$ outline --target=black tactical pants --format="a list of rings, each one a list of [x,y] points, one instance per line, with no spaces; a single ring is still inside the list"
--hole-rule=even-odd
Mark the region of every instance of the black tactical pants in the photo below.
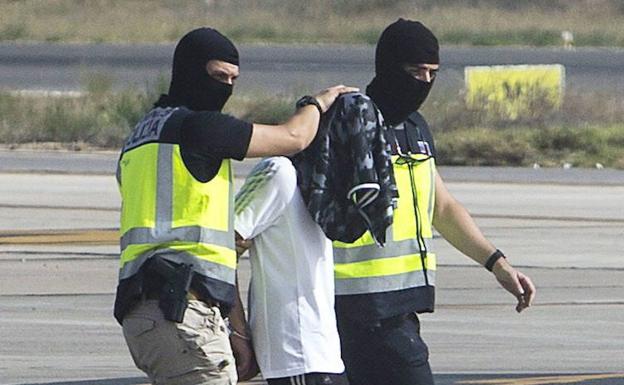
[[[342,357],[346,367],[346,371],[351,385],[433,385],[434,381],[428,360],[428,348],[420,336],[420,325],[416,314],[410,313],[377,322],[373,324],[361,324],[355,321],[338,317],[338,328],[341,341]]]

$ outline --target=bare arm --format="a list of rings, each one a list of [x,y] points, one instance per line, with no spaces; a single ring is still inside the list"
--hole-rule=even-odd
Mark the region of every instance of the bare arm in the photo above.
[[[235,303],[230,314],[230,327],[231,329],[230,342],[236,362],[237,373],[240,381],[246,381],[256,376],[259,371],[256,360],[246,322],[242,302],[240,298],[238,280],[236,281],[236,290]]]
[[[238,280],[236,275],[236,292],[234,305],[230,313],[229,319],[231,332],[230,339],[230,343],[235,357],[238,376],[240,381],[245,381],[256,376],[259,371],[256,361],[249,330],[247,324],[243,306],[241,301]],[[237,258],[245,251],[248,245],[244,248],[237,247]],[[236,233],[236,240],[238,244],[239,241],[243,242],[238,233]]]
[[[497,248],[487,240],[466,209],[450,194],[440,176],[436,174],[435,189],[436,187],[435,205],[433,225],[447,241],[457,249],[481,265],[485,265],[486,260]]]
[[[312,104],[299,109],[290,119],[279,125],[270,125],[254,124],[251,138],[246,157],[260,157],[278,155],[290,155],[298,152],[306,148],[311,142],[316,134],[320,119],[319,111]],[[320,104],[324,113],[330,107],[338,96],[343,93],[356,91],[359,89],[356,88],[339,85],[327,89],[314,96]]]
[[[230,314],[230,324],[231,330],[245,337],[249,337],[248,329],[245,315],[239,291],[238,278],[236,275],[236,293],[234,305]],[[237,260],[246,250],[251,244],[251,242],[243,240],[241,236],[235,231],[235,237]]]
[[[436,194],[433,224],[443,237],[457,249],[483,266],[496,249],[492,243],[487,240],[466,209],[450,194],[439,175],[436,175]],[[499,258],[493,268],[493,272],[500,285],[517,298],[518,302],[515,310],[519,312],[530,306],[535,296],[536,289],[529,277],[514,269],[505,258]]]

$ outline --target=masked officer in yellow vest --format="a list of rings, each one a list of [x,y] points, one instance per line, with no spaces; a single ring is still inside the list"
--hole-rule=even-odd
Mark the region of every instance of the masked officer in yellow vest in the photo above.
[[[320,116],[340,93],[355,90],[344,86],[332,87],[313,97],[303,98],[296,113],[282,125],[259,125],[239,120],[220,112],[232,92],[233,83],[238,75],[238,53],[232,42],[215,30],[201,27],[186,34],[178,43],[174,55],[171,84],[168,94],[161,97],[150,112],[137,124],[123,146],[118,166],[117,178],[122,198],[121,227],[121,260],[114,315],[123,328],[124,336],[137,367],[146,372],[154,384],[232,384],[237,382],[237,368],[242,380],[256,374],[252,351],[245,333],[244,313],[235,293],[236,256],[234,242],[232,174],[230,159],[295,153],[306,147],[315,135]],[[230,325],[234,331],[230,339],[223,319],[234,306]]]
[[[419,333],[420,327],[416,313],[433,312],[436,259],[432,246],[433,228],[460,251],[493,272],[499,283],[518,299],[517,312],[529,306],[535,294],[535,287],[527,276],[511,267],[502,253],[485,238],[463,206],[453,198],[436,172],[434,143],[426,121],[417,111],[428,95],[439,67],[439,45],[433,33],[419,22],[400,19],[383,30],[376,49],[376,76],[368,86],[367,93],[381,110],[386,124],[390,127],[394,174],[399,192],[398,205],[394,212],[394,221],[387,233],[387,242],[384,248],[378,248],[368,232],[352,244],[334,242],[336,309],[343,359],[351,385],[431,385],[433,380],[428,361],[428,350]]]

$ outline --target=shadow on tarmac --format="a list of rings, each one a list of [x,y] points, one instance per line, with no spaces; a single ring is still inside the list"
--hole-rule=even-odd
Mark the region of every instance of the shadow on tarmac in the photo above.
[[[545,374],[493,374],[439,374],[434,376],[436,385],[545,385],[560,384],[583,385],[620,385],[624,383],[624,373],[611,373],[557,374],[543,375]],[[148,379],[144,377],[133,377],[131,378],[114,378],[108,379],[69,381],[37,383],[25,383],[17,385],[149,385],[150,383]],[[250,381],[242,382],[241,385],[260,385],[265,384],[261,377],[256,377]]]
[[[26,383],[21,383],[16,385],[150,385],[149,379],[145,377],[132,377],[128,378],[121,378],[99,379],[82,380],[72,381],[48,382]],[[267,383],[259,377],[253,379],[239,384],[243,385],[263,385]]]
[[[30,383],[24,383],[18,385],[150,385],[149,379],[145,377],[132,377],[130,378],[122,378],[100,379],[81,380],[75,381],[46,382]]]

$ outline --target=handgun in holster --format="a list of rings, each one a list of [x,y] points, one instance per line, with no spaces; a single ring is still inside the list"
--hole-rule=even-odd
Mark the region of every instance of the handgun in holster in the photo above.
[[[158,256],[151,257],[150,268],[164,279],[164,283],[160,289],[159,298],[159,306],[163,313],[165,319],[179,323],[183,321],[185,311],[188,305],[187,294],[189,290],[193,275],[192,264],[176,264],[168,261]]]

